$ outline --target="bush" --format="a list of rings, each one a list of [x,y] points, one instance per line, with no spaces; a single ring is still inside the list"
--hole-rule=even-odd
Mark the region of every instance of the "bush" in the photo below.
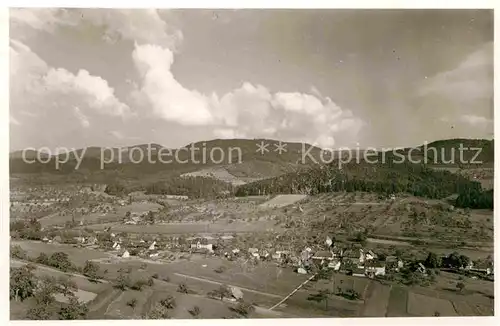
[[[11,257],[19,259],[24,260],[27,258],[27,253],[18,245],[14,246],[12,246],[10,250]]]
[[[133,308],[135,308],[137,304],[137,299],[134,298],[132,299],[126,303],[129,306]]]
[[[180,283],[182,284],[179,284],[177,291],[178,292],[187,294],[189,291],[189,290],[186,284],[184,283]]]

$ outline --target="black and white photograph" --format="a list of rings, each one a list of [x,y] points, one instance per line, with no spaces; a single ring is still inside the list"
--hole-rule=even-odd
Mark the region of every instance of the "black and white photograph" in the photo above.
[[[8,138],[8,197],[9,258],[10,320],[77,320],[297,318],[433,317],[422,321],[428,324],[441,317],[494,316],[494,9],[325,9],[303,8],[288,9],[72,8],[23,8],[8,9]]]

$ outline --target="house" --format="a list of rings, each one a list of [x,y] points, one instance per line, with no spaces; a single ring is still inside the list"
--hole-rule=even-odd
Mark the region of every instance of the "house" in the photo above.
[[[249,248],[248,251],[250,254],[258,253],[259,251],[259,249],[255,248]]]
[[[389,272],[399,272],[400,269],[403,268],[404,264],[402,260],[397,258],[396,256],[387,256],[386,259],[386,271]]]
[[[365,273],[368,277],[372,278],[376,276],[384,276],[386,272],[386,269],[385,262],[379,261],[370,261],[365,264]]]
[[[336,271],[339,271],[341,266],[341,261],[339,260],[333,260],[328,263],[328,268],[330,268]]]
[[[364,268],[356,266],[352,271],[352,276],[362,277],[366,277],[365,270]]]
[[[207,250],[208,252],[212,252],[214,251],[213,244],[213,240],[205,238],[196,238],[198,239],[194,239],[190,246],[191,249],[200,250]],[[234,254],[234,249],[233,252]]]
[[[148,250],[155,250],[156,241],[152,241],[154,242],[149,246]]]
[[[49,241],[49,239],[45,236],[44,238],[43,236],[42,242],[48,243]]]
[[[264,260],[269,258],[270,256],[269,252],[266,250],[262,250],[260,253],[260,258]]]
[[[236,300],[242,300],[243,298],[243,292],[237,287],[231,286],[230,289],[232,297]]]
[[[334,260],[335,256],[335,255],[333,252],[329,251],[317,251],[319,252],[315,252],[312,257],[313,260],[326,261],[330,261]]]
[[[97,238],[94,236],[90,236],[87,241],[87,244],[92,245],[98,244],[97,243]]]
[[[123,258],[129,258],[130,256],[130,254],[126,249],[121,256]]]
[[[379,257],[371,250],[369,250],[369,251],[365,253],[365,260],[368,261],[373,260]]]
[[[279,251],[275,251],[275,253],[271,255],[272,259],[278,260],[282,260],[290,257],[291,253],[290,251],[286,250],[281,250]]]

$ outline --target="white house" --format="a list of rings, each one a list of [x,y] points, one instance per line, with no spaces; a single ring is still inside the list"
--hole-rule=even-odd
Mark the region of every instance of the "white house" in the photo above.
[[[386,270],[385,265],[376,263],[374,264],[370,264],[366,266],[365,267],[365,274],[370,277],[379,276],[384,276],[386,272]]]
[[[340,270],[341,264],[341,262],[337,260],[338,261],[333,261],[329,262],[328,267],[334,269],[336,271]]]
[[[130,253],[126,250],[125,251],[122,255],[121,257],[124,258],[129,258],[130,257]]]
[[[152,241],[154,242],[149,246],[148,250],[155,250],[156,241]]]

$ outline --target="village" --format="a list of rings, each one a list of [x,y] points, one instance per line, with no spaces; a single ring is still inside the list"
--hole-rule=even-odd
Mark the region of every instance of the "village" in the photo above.
[[[351,220],[347,221],[344,214],[328,213],[332,210],[345,211],[353,208],[366,220],[366,207],[375,213],[379,210],[385,214],[390,214],[385,207],[408,206],[409,198],[398,198],[394,195],[382,198],[366,194],[355,195],[337,194],[330,198],[298,195],[256,196],[210,200],[190,199],[186,196],[148,195],[142,192],[131,193],[126,196],[111,196],[102,191],[102,187],[96,186],[74,187],[53,193],[48,186],[36,191],[23,188],[16,192],[11,207],[11,250],[27,252],[15,258],[16,265],[20,263],[19,257],[28,257],[31,262],[47,264],[42,252],[55,254],[66,252],[71,263],[77,265],[97,264],[101,278],[114,283],[116,275],[101,273],[129,266],[153,266],[161,280],[175,280],[194,288],[196,282],[206,283],[201,290],[209,292],[210,284],[219,283],[226,286],[239,297],[241,292],[256,305],[273,306],[280,298],[285,301],[272,309],[277,313],[294,315],[292,309],[308,315],[313,310],[320,314],[371,315],[369,307],[377,302],[376,293],[372,295],[369,289],[377,285],[408,288],[408,299],[412,296],[411,287],[435,287],[449,279],[458,278],[453,284],[493,281],[493,258],[485,254],[468,256],[460,248],[431,246],[418,242],[409,246],[402,241],[378,239],[371,229],[365,228],[352,212],[347,213]],[[319,309],[313,301],[315,295],[308,283],[318,280],[322,284],[317,291],[325,287],[339,286],[338,279],[342,288],[331,292],[335,297],[352,302],[342,309],[341,301],[331,301],[329,310]],[[36,219],[26,211],[25,205],[31,205],[45,214]],[[102,290],[92,289],[95,298],[100,298]],[[253,297],[253,291],[265,292],[264,297]],[[476,300],[474,296],[469,297],[462,294],[458,299]],[[447,214],[463,214],[456,210],[446,209]],[[325,219],[324,213],[333,214],[331,219]],[[404,314],[405,309],[395,314]]]

